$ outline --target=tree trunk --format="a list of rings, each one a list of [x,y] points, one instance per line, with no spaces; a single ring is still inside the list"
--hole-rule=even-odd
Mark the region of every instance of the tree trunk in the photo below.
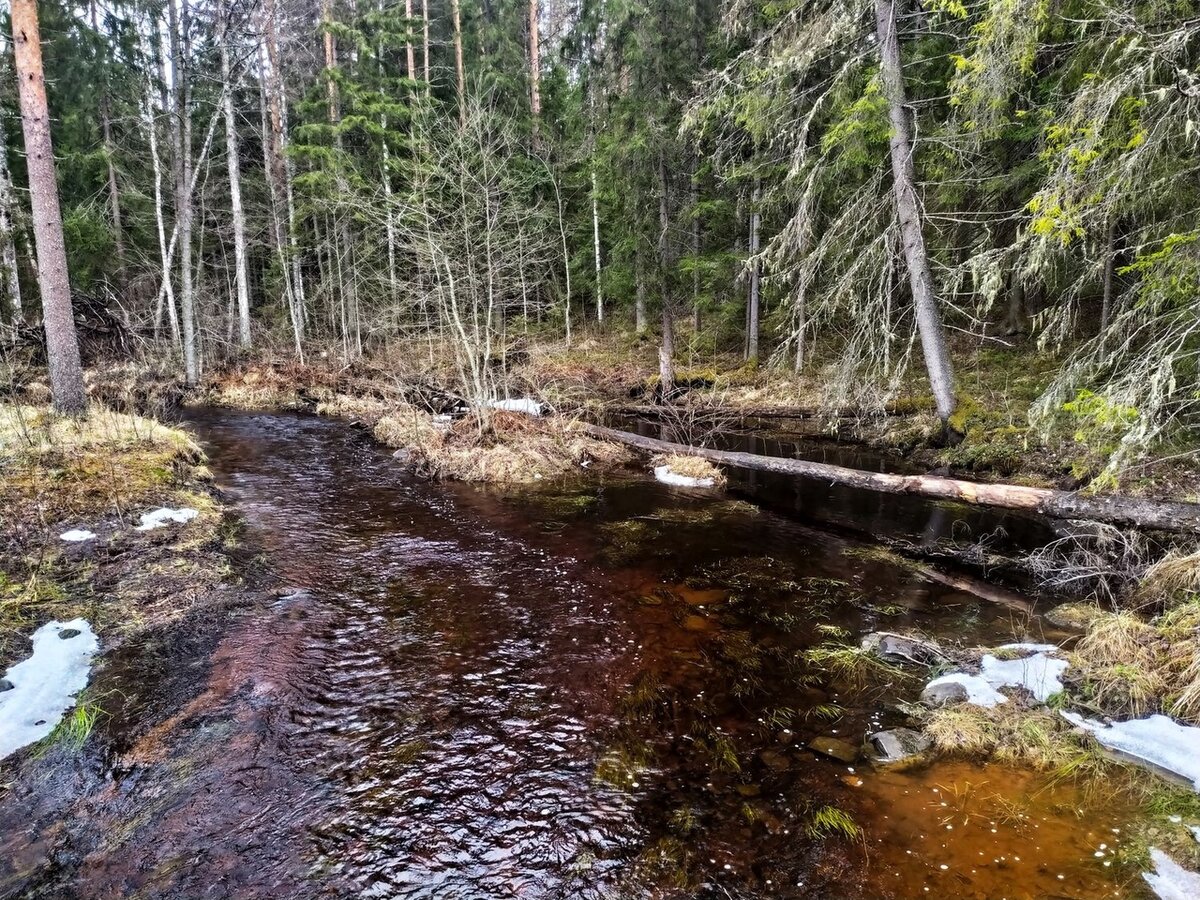
[[[227,163],[230,186],[231,210],[234,237],[235,265],[235,279],[237,298],[237,312],[239,327],[239,343],[244,348],[251,347],[251,330],[245,230],[245,216],[242,203],[238,138],[233,102],[233,84],[229,55],[229,14],[227,0],[221,0],[220,8],[221,26],[221,61],[225,98],[224,104],[227,147]]]
[[[538,145],[540,130],[541,103],[540,86],[540,49],[539,26],[539,0],[529,0],[528,15],[529,19],[529,61],[531,110],[534,147]]]
[[[923,235],[919,200],[916,191],[913,158],[914,147],[910,132],[893,0],[875,0],[875,6],[880,52],[880,72],[892,130],[890,144],[894,194],[919,332],[928,375],[939,418],[946,427],[956,407],[953,373]]]
[[[465,94],[465,75],[464,71],[460,4],[459,0],[451,0],[456,74],[456,94],[459,112],[460,125],[465,125],[466,119]]]
[[[582,430],[598,439],[618,442],[652,453],[693,455],[731,467],[811,478],[830,484],[837,484],[889,494],[905,494],[986,506],[1029,511],[1056,518],[1089,520],[1180,533],[1200,533],[1200,504],[1150,500],[1117,496],[1097,496],[1017,485],[979,483],[928,475],[905,475],[859,470],[813,461],[697,447],[663,441],[637,434],[584,424]]]
[[[423,40],[423,72],[425,84],[426,96],[430,95],[429,94],[431,82],[430,69],[430,35],[429,0],[422,0]]]
[[[407,75],[410,81],[416,81],[415,47],[412,34],[413,28],[413,13],[412,0],[405,0],[406,32],[406,53]]]
[[[101,94],[100,105],[100,114],[102,130],[102,139],[106,160],[110,208],[118,271],[118,285],[124,287],[126,266],[126,251],[121,210],[119,189],[115,164],[115,146],[112,138],[109,97],[106,72],[104,89]],[[99,30],[96,0],[90,0],[89,6],[92,29],[99,37]]]
[[[1109,225],[1107,236],[1103,275],[1103,290],[1100,327],[1101,334],[1107,330],[1111,322],[1114,285],[1114,275],[1116,251],[1116,220]]]
[[[21,324],[24,320],[16,248],[16,222],[14,214],[15,205],[11,175],[8,165],[8,152],[7,135],[2,121],[0,121],[0,265],[4,270],[3,274],[9,302],[12,321],[16,324]]]
[[[635,319],[635,330],[638,335],[644,334],[647,328],[646,289],[645,276],[642,253],[639,240],[639,245],[635,251],[635,278],[636,282]]]
[[[156,118],[154,114],[153,95],[150,79],[147,77],[146,94],[146,110],[148,130],[148,139],[151,155],[154,183],[155,217],[163,279],[155,310],[155,330],[156,338],[162,321],[162,311],[164,304],[167,310],[173,345],[180,347],[181,337],[171,275],[171,253],[165,233],[165,217],[162,184],[162,165],[158,147]]]
[[[168,0],[168,9],[172,62],[172,79],[175,91],[175,104],[173,124],[176,216],[178,238],[180,275],[180,312],[186,379],[189,385],[197,384],[199,377],[196,340],[192,260],[192,193],[190,188],[192,170],[191,147],[191,126],[187,53],[190,46],[190,18],[187,0],[172,0]]]
[[[758,258],[760,247],[760,230],[761,216],[759,208],[761,196],[761,180],[756,177],[752,188],[748,245],[751,269],[749,289],[747,337],[747,360],[757,361],[759,354],[760,281],[760,262]]]
[[[39,263],[39,280],[54,410],[62,414],[80,416],[86,414],[88,404],[73,313],[43,69],[36,0],[12,0],[11,7],[15,63],[32,207],[34,235]]]
[[[597,184],[597,178],[594,166],[590,171],[593,235],[593,242],[595,273],[596,307],[598,323],[603,324],[604,318],[604,307],[602,285],[601,241],[600,236],[600,221],[598,205]]]
[[[1007,335],[1020,335],[1026,333],[1025,289],[1023,276],[1015,268],[1010,274],[1010,283],[1008,289],[1008,301],[1006,331]]]
[[[670,220],[668,188],[669,184],[665,156],[659,152],[659,216],[660,222],[659,257],[662,315],[662,333],[659,351],[659,367],[661,395],[665,399],[674,393],[675,379],[673,359],[674,355],[674,320],[672,303],[671,276],[672,260],[669,230]]]

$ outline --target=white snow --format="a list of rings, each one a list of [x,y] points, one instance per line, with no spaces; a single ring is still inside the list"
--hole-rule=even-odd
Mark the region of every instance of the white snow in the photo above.
[[[1058,649],[1053,645],[1016,645],[1004,645],[1001,650],[1020,650],[1037,649],[1031,656],[1008,660],[1001,660],[990,654],[984,654],[981,663],[981,674],[993,686],[1013,686],[1024,687],[1040,702],[1044,702],[1051,696],[1064,690],[1060,677],[1068,667],[1068,661],[1048,656],[1046,652]]]
[[[1063,716],[1072,723],[1093,732],[1099,742],[1107,748],[1190,780],[1196,790],[1200,792],[1200,728],[1181,725],[1167,716],[1157,715],[1105,725],[1097,721],[1086,719],[1075,713],[1063,712]]]
[[[684,487],[713,487],[715,483],[713,478],[697,478],[678,474],[672,471],[668,464],[654,467],[655,478],[659,481],[667,484]]]
[[[997,690],[987,679],[980,675],[972,675],[965,673],[951,673],[937,678],[930,682],[926,687],[932,687],[943,684],[950,683],[961,684],[968,692],[967,702],[983,707],[993,707],[998,704],[1007,702],[1007,698]]]
[[[60,539],[66,542],[85,542],[96,538],[98,536],[93,532],[86,529],[72,529],[61,534]]]
[[[991,653],[982,656],[980,674],[952,673],[933,680],[928,686],[950,683],[962,684],[968,692],[967,702],[984,707],[992,707],[1008,699],[996,689],[1003,687],[1021,687],[1026,689],[1040,702],[1045,702],[1050,696],[1063,690],[1060,677],[1069,665],[1067,661],[1047,655],[1058,650],[1057,645],[1017,643],[1001,646],[999,650],[1031,652],[1031,655],[1022,658],[1001,660]]]
[[[1161,900],[1194,900],[1200,896],[1200,875],[1183,868],[1163,852],[1152,846],[1149,852],[1155,869],[1154,873],[1143,873],[1143,877],[1157,897]]]
[[[531,398],[513,398],[515,399],[491,400],[488,405],[492,408],[514,412],[524,413],[534,417],[541,417],[544,408],[542,403]]]
[[[0,693],[0,759],[49,735],[61,719],[64,712],[74,705],[74,696],[87,685],[92,655],[98,651],[98,641],[87,620],[78,618],[64,623],[52,621],[38,629],[32,636],[33,651],[29,657],[9,668],[4,679],[14,686]],[[77,630],[74,636],[63,638],[61,633]]]
[[[146,531],[164,527],[168,522],[185,523],[193,519],[198,515],[198,510],[191,508],[172,508],[162,507],[142,515],[140,523],[135,530]]]

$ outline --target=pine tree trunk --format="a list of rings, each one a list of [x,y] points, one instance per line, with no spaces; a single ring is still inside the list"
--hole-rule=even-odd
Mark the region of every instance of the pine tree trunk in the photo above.
[[[539,25],[539,0],[529,0],[528,14],[529,18],[529,62],[531,110],[534,147],[538,144],[540,129],[541,101],[540,88],[540,48]]]
[[[747,360],[757,361],[759,354],[760,287],[760,262],[758,258],[760,247],[760,232],[761,216],[759,208],[761,197],[761,180],[756,177],[752,188],[748,245],[751,269],[749,288],[747,338]]]
[[[456,93],[459,113],[460,125],[465,125],[466,119],[465,94],[465,76],[464,69],[460,4],[459,0],[451,0],[454,41],[456,76]]]
[[[923,235],[920,206],[916,191],[913,158],[914,148],[908,119],[900,51],[893,0],[875,0],[875,6],[880,52],[880,72],[892,130],[890,145],[894,195],[925,363],[939,418],[945,427],[956,408],[953,373]]]
[[[8,151],[7,136],[3,121],[0,121],[0,266],[4,271],[4,282],[6,286],[12,321],[16,324],[21,324],[24,320],[16,247],[16,223],[14,213],[15,206],[11,175],[8,165]]]
[[[176,222],[178,237],[180,276],[180,313],[186,380],[189,385],[197,383],[199,377],[196,340],[192,261],[192,193],[190,187],[192,170],[187,48],[189,47],[190,31],[188,0],[172,0],[168,0],[168,9],[172,62],[172,79],[175,91],[175,104],[173,123]]]
[[[15,65],[27,163],[35,239],[39,263],[39,282],[54,410],[62,414],[80,416],[86,414],[88,404],[73,313],[43,69],[36,0],[12,0],[11,7]]]

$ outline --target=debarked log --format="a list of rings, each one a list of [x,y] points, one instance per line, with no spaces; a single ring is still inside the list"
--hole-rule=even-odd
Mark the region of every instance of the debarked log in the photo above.
[[[722,465],[814,479],[882,493],[901,494],[1030,512],[1061,519],[1079,519],[1179,533],[1200,533],[1200,504],[1146,499],[1117,495],[1096,495],[1017,485],[974,482],[940,476],[870,472],[813,461],[703,448],[670,442],[595,425],[582,424],[581,428],[593,437],[625,444],[648,452],[697,456]]]

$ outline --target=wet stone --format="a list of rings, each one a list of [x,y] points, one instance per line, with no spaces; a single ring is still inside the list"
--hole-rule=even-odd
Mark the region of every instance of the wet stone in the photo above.
[[[0,679],[0,693],[8,691],[14,689],[15,685],[7,679]]]
[[[759,755],[763,763],[769,768],[778,771],[783,771],[791,767],[791,761],[787,755],[774,750],[767,749],[762,751]]]
[[[906,763],[914,763],[921,760],[932,744],[932,740],[921,732],[902,727],[874,733],[868,738],[872,759],[876,764],[891,765]]]
[[[61,630],[58,635],[59,638],[64,640],[73,638],[78,636],[81,632],[79,629],[67,628]]]
[[[683,622],[683,626],[686,630],[698,632],[710,631],[715,627],[713,622],[703,616],[695,615],[688,615]]]
[[[755,784],[740,784],[735,788],[739,794],[744,797],[758,797],[761,793],[761,785]]]
[[[859,758],[860,752],[859,748],[845,741],[832,737],[824,736],[816,738],[809,742],[808,747],[820,754],[847,763],[854,763]]]
[[[956,704],[967,701],[969,697],[969,692],[963,684],[955,682],[945,682],[941,683],[931,683],[922,691],[921,700],[932,706],[938,707]]]
[[[930,666],[946,661],[946,656],[939,646],[933,642],[916,637],[887,632],[874,632],[865,636],[860,644],[864,650],[872,651],[881,657],[890,661]]]

